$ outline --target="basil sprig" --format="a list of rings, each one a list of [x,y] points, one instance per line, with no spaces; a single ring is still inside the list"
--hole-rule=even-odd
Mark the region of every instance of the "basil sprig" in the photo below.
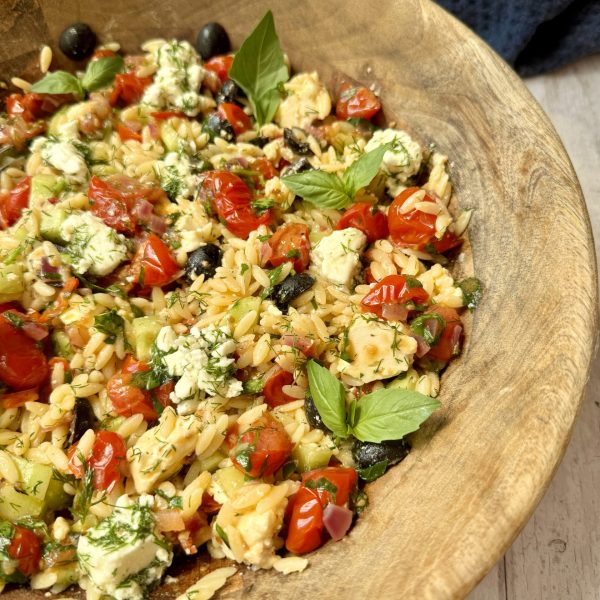
[[[311,170],[282,177],[282,180],[289,189],[305,200],[323,208],[342,209],[352,203],[358,190],[368,185],[377,174],[380,168],[385,152],[394,148],[394,143],[390,142],[363,154],[346,169],[341,177],[335,174],[319,170]]]
[[[419,392],[402,389],[381,389],[363,396],[358,400],[354,400],[346,407],[344,388],[339,380],[326,369],[311,359],[307,365],[307,369],[310,392],[316,407],[324,423],[337,437],[344,438],[352,435],[361,441],[379,443],[388,440],[397,440],[414,431],[442,404],[438,401]]]
[[[90,92],[110,85],[114,79],[115,75],[123,69],[123,59],[119,56],[110,56],[91,61],[88,64],[82,79],[65,71],[55,71],[47,74],[40,80],[32,85],[31,91],[37,93],[60,94],[72,94],[81,100],[86,92]]]
[[[247,39],[243,43],[235,55],[229,74],[230,78],[241,87],[248,97],[259,126],[271,121],[278,107],[281,97],[278,87],[289,79],[289,74],[275,29],[273,15],[270,9]]]

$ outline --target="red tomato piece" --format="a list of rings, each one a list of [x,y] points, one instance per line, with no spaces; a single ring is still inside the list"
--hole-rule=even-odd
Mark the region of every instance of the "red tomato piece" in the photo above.
[[[238,442],[231,455],[234,466],[250,477],[254,478],[272,475],[281,468],[291,455],[293,445],[282,424],[267,413],[252,423],[250,427],[245,433],[238,437]]]
[[[314,490],[324,508],[329,503],[333,503],[341,506],[348,502],[350,495],[356,487],[357,483],[357,473],[355,469],[344,467],[327,467],[307,472],[302,475],[302,486]]]
[[[386,215],[367,202],[362,202],[354,205],[344,212],[335,229],[340,230],[353,227],[363,232],[367,237],[368,242],[372,243],[380,239],[388,238],[388,225]]]
[[[7,113],[12,117],[21,116],[26,122],[30,123],[54,113],[63,104],[72,100],[73,98],[72,94],[50,94],[28,93],[24,95],[20,94],[13,94],[9,96],[6,102]]]
[[[185,114],[180,111],[156,111],[150,113],[152,117],[158,120],[165,120],[174,117],[184,118]]]
[[[28,176],[23,179],[6,195],[0,198],[0,223],[4,229],[14,224],[22,216],[22,211],[28,208],[31,188],[31,177]]]
[[[101,49],[95,51],[90,59],[90,61],[99,60],[97,59],[112,57],[116,56],[116,52],[113,51],[108,49]]]
[[[39,394],[37,389],[33,388],[33,389],[26,390],[5,394],[1,398],[2,407],[5,409],[16,408],[23,406],[26,402],[33,402],[39,399]]]
[[[156,286],[161,287],[173,281],[176,275],[181,269],[173,257],[167,245],[155,234],[151,233],[146,240],[141,243],[133,260],[132,265],[132,271],[134,279],[141,287],[151,287]]]
[[[45,380],[48,374],[47,360],[35,341],[1,315],[0,320],[0,378],[5,384],[18,391],[39,387]]]
[[[252,129],[252,119],[243,110],[240,106],[232,103],[221,103],[218,107],[217,111],[220,117],[227,120],[231,125],[236,135],[238,135]]]
[[[107,384],[107,394],[112,404],[114,411],[121,416],[131,416],[135,414],[142,414],[145,420],[149,421],[153,421],[158,418],[158,414],[153,405],[150,392],[132,384],[135,373],[144,372],[149,370],[149,366],[128,356],[125,361],[122,367],[121,373],[114,374],[109,380]]]
[[[225,82],[229,77],[229,71],[233,62],[233,55],[219,55],[221,56],[216,56],[210,59],[203,64],[203,67],[217,74],[221,82]]]
[[[122,141],[133,140],[140,142],[142,141],[142,137],[140,133],[128,127],[122,123],[118,123],[117,130],[118,134]]]
[[[426,249],[428,249],[430,245],[433,253],[441,254],[447,251],[462,245],[463,240],[450,231],[446,231],[443,237],[439,240],[435,238],[430,242]]]
[[[133,72],[121,73],[116,75],[112,91],[109,98],[110,106],[126,106],[137,103],[140,101],[145,90],[154,80],[150,77],[139,77]]]
[[[269,377],[264,386],[263,393],[267,405],[272,408],[282,405],[295,400],[296,399],[284,393],[282,389],[284,385],[291,385],[293,382],[293,374],[280,368],[279,370]]]
[[[28,577],[32,575],[40,570],[40,564],[42,544],[40,539],[32,530],[18,525],[14,525],[14,533],[10,544],[8,547],[8,554],[10,558],[17,561],[17,570],[24,575]]]
[[[173,391],[175,386],[175,381],[169,381],[150,391],[152,397],[164,408],[169,406],[173,406],[173,402],[170,397],[170,395]]]
[[[381,317],[384,305],[389,305],[404,304],[410,306],[424,305],[429,300],[429,296],[417,280],[399,275],[392,275],[384,277],[381,281],[374,284],[370,291],[365,296],[361,302],[361,309],[365,312],[370,312],[376,314]]]
[[[268,262],[273,268],[285,262],[293,262],[293,268],[298,273],[303,272],[307,267],[310,261],[310,248],[309,229],[305,224],[291,223],[280,227],[268,241],[272,254],[268,260]]]
[[[266,181],[273,178],[279,174],[277,170],[271,161],[265,157],[262,157],[257,159],[252,163],[251,168],[253,171],[257,171],[262,177]]]
[[[288,550],[297,554],[307,553],[318,548],[324,542],[323,508],[319,498],[314,490],[301,487],[290,501],[292,508],[285,545]]]
[[[455,309],[442,307],[435,304],[423,314],[434,313],[438,313],[445,319],[445,326],[437,343],[429,350],[425,356],[427,358],[446,362],[459,355],[461,350],[463,335],[463,328],[459,314]]]
[[[252,192],[240,177],[228,171],[212,171],[207,173],[201,184],[201,196],[209,202],[214,211],[232,233],[243,239],[247,239],[251,231],[255,230],[262,224],[269,224],[273,218],[270,208],[259,216],[254,211],[251,204],[252,200]]]
[[[360,118],[369,120],[379,112],[381,108],[381,104],[378,98],[372,91],[365,87],[361,86],[355,86],[350,83],[344,83],[340,89],[340,94],[336,104],[336,116],[340,119],[345,120],[351,118]]]
[[[390,206],[388,212],[388,223],[390,235],[393,242],[401,246],[412,247],[418,249],[422,249],[435,238],[435,229],[436,215],[425,213],[419,210],[415,209],[405,213],[400,212],[401,208],[404,203],[413,193],[417,192],[421,188],[413,187],[404,190],[396,197]],[[425,194],[423,201],[434,201],[430,194]]]

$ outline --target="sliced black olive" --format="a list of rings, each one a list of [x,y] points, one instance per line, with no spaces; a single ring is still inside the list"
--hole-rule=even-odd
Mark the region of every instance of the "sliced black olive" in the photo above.
[[[256,146],[260,148],[264,148],[269,141],[270,141],[269,138],[262,136],[258,136],[248,142],[251,144]]]
[[[321,429],[322,430],[327,431],[328,429],[323,422],[321,417],[317,409],[312,396],[308,395],[305,397],[304,408],[307,420],[311,428]]]
[[[185,268],[185,274],[187,279],[191,281],[200,275],[204,275],[206,279],[213,277],[217,267],[221,265],[222,252],[220,248],[213,244],[207,244],[195,250],[189,256]]]
[[[286,145],[294,152],[302,156],[308,156],[313,154],[308,142],[304,141],[306,138],[306,134],[302,129],[296,128],[292,129],[288,128],[284,128],[284,140]]]
[[[409,452],[410,448],[407,442],[402,440],[386,441],[380,443],[355,441],[352,448],[352,456],[356,464],[358,469],[364,469],[387,459],[389,466],[396,464],[403,460]]]
[[[290,275],[283,281],[279,284],[274,286],[270,294],[276,305],[282,312],[287,313],[289,304],[296,298],[313,286],[315,279],[306,273],[298,273],[300,274]]]
[[[217,113],[213,112],[208,115],[202,126],[202,131],[210,136],[210,141],[213,141],[215,137],[220,137],[227,141],[231,141],[235,140],[235,133],[231,124]]]
[[[59,38],[59,47],[64,54],[69,58],[73,60],[81,60],[87,58],[93,53],[96,43],[96,36],[92,29],[85,23],[75,23],[64,29]]]
[[[233,103],[242,106],[238,99],[244,95],[240,87],[233,81],[233,80],[229,79],[224,82],[216,96],[216,101],[217,105],[224,103]]]
[[[308,160],[308,159],[303,157],[299,159],[293,163],[284,168],[281,173],[281,177],[298,173],[306,171],[312,169],[312,166]]]
[[[67,441],[68,445],[72,445],[78,441],[88,429],[94,429],[97,422],[97,420],[90,403],[86,398],[75,398],[74,417],[72,423],[71,421],[69,436]]]
[[[223,26],[215,22],[209,22],[202,26],[197,36],[196,43],[196,48],[203,60],[207,60],[211,57],[227,53],[230,49],[230,41],[227,33]]]

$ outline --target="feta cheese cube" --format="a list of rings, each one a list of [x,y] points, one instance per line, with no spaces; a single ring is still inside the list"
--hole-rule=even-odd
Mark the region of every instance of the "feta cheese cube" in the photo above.
[[[291,78],[284,86],[288,96],[281,101],[274,119],[281,127],[287,128],[298,127],[303,128],[309,125],[316,119],[323,119],[328,116],[331,111],[331,100],[328,92],[315,71],[311,73],[300,73]]]

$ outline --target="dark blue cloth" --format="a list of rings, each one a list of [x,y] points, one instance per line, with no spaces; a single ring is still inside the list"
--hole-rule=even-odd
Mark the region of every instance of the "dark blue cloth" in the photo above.
[[[480,35],[522,75],[527,76],[554,69],[583,56],[600,51],[600,0],[436,0],[445,8],[451,12]]]

